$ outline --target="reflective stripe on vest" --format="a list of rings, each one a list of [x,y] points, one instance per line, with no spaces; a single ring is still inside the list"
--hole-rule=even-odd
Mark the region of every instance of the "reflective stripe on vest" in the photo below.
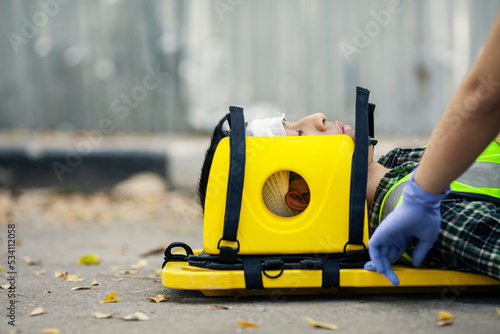
[[[475,161],[468,170],[461,175],[457,180],[452,182],[450,186],[453,193],[476,198],[480,200],[489,201],[500,204],[500,144],[496,142],[492,142]],[[391,187],[388,191],[382,202],[382,209],[379,218],[379,224],[402,200],[402,196],[405,185],[411,174],[408,174]]]

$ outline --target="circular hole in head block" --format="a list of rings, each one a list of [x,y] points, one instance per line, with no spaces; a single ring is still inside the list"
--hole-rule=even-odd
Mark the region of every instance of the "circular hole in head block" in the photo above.
[[[263,199],[266,206],[272,213],[282,217],[290,217],[298,215],[306,209],[310,201],[310,193],[308,184],[302,176],[292,171],[286,170],[275,172],[275,173],[268,177],[263,187],[262,192]]]

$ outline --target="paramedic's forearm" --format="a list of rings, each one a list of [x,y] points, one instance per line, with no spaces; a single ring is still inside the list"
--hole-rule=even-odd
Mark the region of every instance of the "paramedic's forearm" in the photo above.
[[[415,182],[428,192],[437,194],[442,192],[472,164],[475,159],[495,137],[500,129],[500,109],[496,114],[481,118],[477,117],[470,117],[462,123],[466,126],[460,127],[455,130],[439,132],[440,126],[437,127],[431,139],[415,176]]]
[[[496,20],[482,52],[452,98],[431,137],[427,148],[415,176],[415,182],[426,191],[433,193],[442,193],[452,181],[461,175],[484,149],[498,135],[500,128],[500,14]]]

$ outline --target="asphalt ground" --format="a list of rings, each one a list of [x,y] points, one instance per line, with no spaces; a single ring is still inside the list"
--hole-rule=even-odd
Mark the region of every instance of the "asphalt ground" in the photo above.
[[[310,327],[305,318],[337,325],[340,333],[498,333],[500,326],[500,295],[497,291],[475,292],[469,287],[444,287],[432,293],[406,293],[352,294],[346,290],[330,295],[231,297],[206,297],[198,291],[174,290],[163,286],[156,272],[163,262],[162,253],[143,257],[139,254],[174,241],[183,241],[195,248],[200,248],[202,240],[202,219],[199,208],[192,195],[196,177],[197,150],[202,151],[207,143],[206,138],[201,142],[185,142],[175,149],[163,146],[164,140],[158,140],[158,148],[170,152],[169,159],[177,160],[170,166],[177,166],[173,176],[183,174],[185,180],[156,197],[132,198],[113,198],[108,191],[86,194],[53,190],[5,190],[0,193],[0,264],[3,268],[1,285],[13,284],[14,288],[0,289],[0,333],[7,333],[155,333],[314,333],[326,330]],[[75,263],[83,254],[96,253],[102,260],[99,265],[79,265]],[[455,318],[453,324],[440,327],[435,324],[441,310],[449,311]],[[121,318],[140,311],[151,319],[145,321],[126,321]],[[76,282],[54,275],[61,272],[77,276],[84,281]],[[116,292],[119,302],[100,303],[108,294]],[[157,295],[166,295],[169,299],[159,304],[146,299]],[[71,290],[75,287],[91,285],[93,279],[101,283],[86,290]],[[94,312],[113,314],[110,319],[97,319]],[[257,327],[236,327],[239,321],[254,323]],[[38,307],[43,308],[43,314],[29,316]],[[9,248],[9,240],[16,238],[15,249]],[[212,305],[224,305],[230,309],[212,309]],[[10,269],[8,256],[14,256],[15,263]],[[193,152],[183,145],[191,145]]]
[[[73,215],[71,219],[50,216],[44,199],[37,201],[31,196],[32,207],[26,207],[26,200],[21,196],[17,201],[24,202],[12,216],[11,226],[4,224],[0,225],[0,263],[5,269],[2,285],[14,276],[15,291],[0,290],[1,311],[0,326],[2,333],[43,333],[44,329],[57,328],[62,333],[238,333],[318,333],[326,330],[311,327],[305,320],[306,315],[317,321],[338,325],[339,333],[497,333],[500,326],[500,294],[489,292],[477,293],[466,287],[446,287],[432,293],[391,294],[351,294],[342,290],[332,295],[230,297],[206,297],[199,291],[176,290],[164,287],[155,271],[161,267],[162,254],[140,257],[143,252],[174,241],[183,241],[195,248],[201,247],[202,233],[202,218],[187,209],[178,209],[151,219],[129,219],[117,213],[109,219],[103,219],[97,214],[93,217]],[[86,253],[96,253],[103,261],[98,265],[77,265],[76,260]],[[453,325],[438,327],[435,322],[441,310],[449,311],[455,317]],[[12,238],[12,231],[16,240],[15,255],[16,262],[12,270],[8,266],[8,240]],[[146,321],[124,321],[122,317],[141,311],[151,319]],[[85,279],[79,282],[68,281],[63,277],[54,277],[59,271]],[[110,293],[116,292],[119,302],[99,303]],[[171,298],[157,304],[146,299],[157,295],[165,295]],[[239,320],[259,325],[254,328],[235,327]],[[90,286],[94,279],[101,283],[86,290],[70,290],[79,286]],[[96,319],[94,312],[113,314],[111,319]],[[38,307],[43,307],[44,313],[34,316],[28,315]],[[171,193],[169,198],[184,196],[186,206],[192,197]],[[8,308],[13,300],[15,307],[13,319],[7,317],[12,314]],[[209,309],[213,305],[224,305],[231,309]],[[75,206],[69,205],[60,210],[75,210]],[[70,203],[76,201],[73,195],[67,195]],[[15,326],[8,325],[14,319]]]

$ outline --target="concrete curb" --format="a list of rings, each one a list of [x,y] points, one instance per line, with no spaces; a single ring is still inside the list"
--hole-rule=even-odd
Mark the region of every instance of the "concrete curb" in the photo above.
[[[25,149],[0,149],[0,165],[2,169],[0,179],[5,186],[12,188],[41,187],[56,187],[86,191],[91,191],[112,186],[136,173],[146,171],[157,173],[161,176],[167,178],[168,172],[168,159],[165,153],[155,152],[143,152],[134,150],[124,151],[111,151],[107,150],[89,153],[86,157],[78,157],[63,150],[50,149],[41,151],[37,156],[30,155]]]
[[[153,172],[164,178],[171,189],[194,191],[206,148],[210,139],[205,136],[184,136],[180,135],[150,136],[120,136],[106,137],[97,144],[92,146],[90,141],[80,136],[66,136],[62,139],[53,135],[40,137],[0,134],[0,186],[13,189],[35,187],[55,187],[68,190],[93,191],[109,187],[137,173],[144,172]]]

